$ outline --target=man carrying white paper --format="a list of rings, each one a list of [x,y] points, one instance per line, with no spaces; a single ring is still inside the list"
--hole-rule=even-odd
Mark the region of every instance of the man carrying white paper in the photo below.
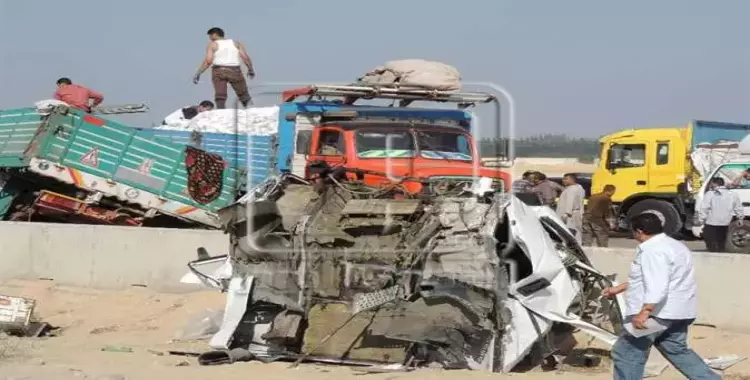
[[[651,347],[655,346],[686,378],[693,380],[707,380],[722,379],[719,375],[711,370],[701,358],[687,346],[687,336],[688,326],[693,323],[697,315],[696,284],[694,276],[691,251],[682,243],[664,234],[661,221],[655,214],[647,212],[636,216],[630,221],[635,239],[639,242],[627,282],[615,287],[604,289],[603,296],[612,297],[626,290],[626,323],[633,325],[628,326],[612,348],[615,380],[642,380]],[[637,330],[649,330],[653,332],[642,335]]]

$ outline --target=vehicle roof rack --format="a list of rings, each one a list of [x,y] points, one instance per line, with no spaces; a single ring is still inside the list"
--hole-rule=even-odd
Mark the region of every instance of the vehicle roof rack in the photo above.
[[[282,102],[291,102],[300,96],[307,96],[310,101],[316,98],[320,100],[327,96],[345,97],[344,103],[350,105],[360,99],[387,99],[400,100],[400,106],[405,107],[414,101],[427,101],[457,103],[461,109],[480,103],[487,103],[495,100],[495,96],[487,93],[466,93],[447,91],[385,87],[354,85],[310,85],[310,86],[282,92]]]

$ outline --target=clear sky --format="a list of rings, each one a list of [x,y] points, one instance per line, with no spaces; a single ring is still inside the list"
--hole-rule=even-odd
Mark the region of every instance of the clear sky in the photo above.
[[[22,107],[52,95],[57,77],[65,76],[105,94],[106,103],[146,102],[152,110],[148,115],[130,116],[124,121],[145,126],[158,121],[173,109],[213,97],[208,72],[197,87],[190,82],[207,42],[206,29],[217,25],[246,45],[256,66],[257,82],[296,81],[301,83],[350,81],[375,66],[392,59],[419,58],[444,61],[458,67],[466,81],[490,81],[505,87],[515,98],[519,134],[558,133],[591,137],[628,127],[683,125],[693,118],[750,123],[750,0],[634,0],[617,2],[596,0],[385,0],[375,1],[329,0],[117,1],[72,0],[68,1],[0,0],[0,35],[2,39],[0,67],[0,108]]]

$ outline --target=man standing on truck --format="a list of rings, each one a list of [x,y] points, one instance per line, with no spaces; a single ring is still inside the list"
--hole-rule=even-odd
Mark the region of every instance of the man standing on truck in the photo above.
[[[194,84],[198,83],[204,71],[212,66],[212,82],[214,87],[216,107],[224,110],[228,94],[226,85],[230,84],[234,90],[238,99],[245,108],[252,102],[240,65],[244,62],[247,69],[247,74],[250,80],[254,79],[255,73],[251,60],[244,47],[240,42],[225,38],[225,33],[221,28],[213,27],[207,31],[210,41],[206,49],[205,57],[193,79]]]
[[[73,83],[69,78],[64,77],[57,80],[57,89],[54,94],[54,99],[64,102],[72,107],[88,112],[92,112],[94,108],[100,105],[103,101],[103,95],[87,88]]]
[[[162,123],[162,125],[168,125],[177,124],[181,121],[186,120],[191,120],[200,113],[203,112],[212,110],[214,107],[214,103],[205,99],[196,106],[189,106],[178,110],[167,116]]]
[[[608,247],[609,235],[609,231],[613,228],[611,224],[614,218],[612,210],[612,197],[616,190],[614,185],[608,184],[604,186],[602,192],[591,196],[585,209],[583,219],[582,234],[582,242],[583,246],[591,246],[595,238],[598,247]]]
[[[564,175],[562,180],[565,187],[560,196],[556,210],[557,214],[566,225],[574,234],[577,241],[581,244],[582,236],[582,229],[584,205],[585,191],[581,185],[577,183],[577,175],[570,173]]]
[[[703,226],[703,236],[708,252],[725,252],[728,230],[733,218],[740,224],[744,218],[744,210],[741,200],[737,194],[727,189],[723,178],[715,177],[710,180],[709,189],[704,196],[699,213],[699,219]]]

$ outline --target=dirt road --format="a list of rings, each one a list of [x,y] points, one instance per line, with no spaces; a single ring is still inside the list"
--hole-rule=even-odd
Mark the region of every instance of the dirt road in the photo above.
[[[303,378],[310,380],[321,380],[335,378],[357,378],[358,373],[348,368],[327,366],[303,365],[296,369],[288,369],[288,364],[241,363],[214,367],[199,367],[194,358],[166,355],[164,351],[178,349],[201,352],[207,349],[206,342],[173,342],[176,333],[192,318],[209,308],[222,309],[225,296],[213,291],[185,294],[159,294],[143,288],[134,288],[118,292],[64,287],[45,281],[0,283],[0,294],[18,295],[33,298],[38,301],[37,315],[43,320],[61,328],[60,336],[40,339],[0,337],[0,379],[85,379],[118,380],[129,379],[162,380],[166,379],[199,380],[207,379],[234,380],[253,378],[287,380]],[[703,357],[725,354],[750,355],[750,335],[740,335],[697,326],[692,332],[692,343]],[[556,372],[544,372],[537,370],[527,373],[512,374],[513,378],[535,380],[611,379],[608,359],[604,357],[602,366],[595,368],[583,368],[569,365]],[[366,377],[373,380],[476,379],[497,378],[502,375],[463,371],[422,370],[409,373],[374,374]],[[740,374],[750,374],[750,363],[744,361],[727,371],[727,379],[741,379]],[[674,370],[669,369],[657,379],[681,379]]]

